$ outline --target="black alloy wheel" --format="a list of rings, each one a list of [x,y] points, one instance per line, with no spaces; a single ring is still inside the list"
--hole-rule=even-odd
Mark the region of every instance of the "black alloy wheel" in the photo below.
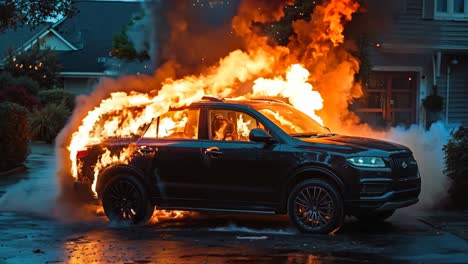
[[[290,194],[288,201],[288,214],[293,224],[303,233],[318,234],[326,234],[334,232],[340,228],[344,220],[343,203],[341,196],[334,187],[325,181],[320,179],[310,179],[302,182],[295,186]]]
[[[147,222],[152,215],[154,208],[148,196],[148,194],[143,184],[137,177],[130,175],[114,175],[105,186],[102,193],[102,202],[105,213],[111,222],[124,222],[136,224],[143,224]]]

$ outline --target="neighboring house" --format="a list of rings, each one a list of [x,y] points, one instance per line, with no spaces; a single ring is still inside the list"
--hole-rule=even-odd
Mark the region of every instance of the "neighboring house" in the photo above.
[[[59,57],[64,70],[59,74],[63,77],[64,89],[79,94],[90,92],[101,77],[108,76],[117,76],[121,62],[109,56],[112,50],[113,36],[121,31],[122,26],[126,25],[134,15],[142,12],[141,3],[135,2],[107,1],[75,1],[76,6],[79,12],[71,18],[66,17],[54,23],[42,25],[32,31],[25,27],[19,28],[15,31],[11,30],[0,34],[0,67],[9,49],[19,52],[29,49],[33,45],[40,41],[41,46],[47,46],[58,52]]]
[[[370,61],[373,68],[365,102],[357,111],[368,123],[373,124],[383,123],[393,125],[403,124],[407,125],[415,123],[425,127],[434,117],[427,113],[422,106],[422,100],[433,91],[444,98],[444,109],[439,117],[446,122],[458,122],[468,126],[468,0],[395,0],[396,10],[390,17],[390,26],[386,29],[377,33],[370,51]],[[374,11],[369,8],[369,13]]]

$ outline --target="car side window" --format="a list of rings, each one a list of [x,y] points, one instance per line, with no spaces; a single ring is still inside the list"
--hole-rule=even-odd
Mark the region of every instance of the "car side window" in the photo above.
[[[260,122],[253,117],[248,114],[239,111],[225,110],[210,110],[210,116],[209,120],[210,124],[210,139],[214,140],[229,141],[249,141],[249,134],[252,129],[257,128],[266,128]]]
[[[148,129],[143,137],[150,138],[160,138],[183,139],[198,139],[199,117],[200,109],[186,109],[182,110],[173,110],[166,113],[155,119]]]

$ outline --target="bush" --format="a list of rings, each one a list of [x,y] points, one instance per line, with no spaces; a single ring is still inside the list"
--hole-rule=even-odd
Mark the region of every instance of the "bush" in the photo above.
[[[0,91],[0,102],[7,101],[13,102],[25,107],[31,110],[37,105],[39,104],[39,100],[28,92],[25,88],[17,86],[9,86],[4,89]]]
[[[29,78],[24,76],[16,78],[12,76],[9,72],[2,72],[0,75],[0,90],[2,90],[8,87],[14,86],[17,87],[22,87],[27,90],[30,94],[35,95],[36,95],[40,88],[38,83]]]
[[[450,196],[454,206],[461,209],[468,209],[468,137],[468,131],[463,127],[459,127],[456,131],[452,131],[451,135],[452,137],[444,147],[445,157],[445,173],[452,181],[449,191]]]
[[[25,88],[29,93],[33,95],[37,95],[37,94],[40,89],[39,84],[31,79],[27,77],[23,76],[24,77],[19,77],[15,79],[13,85]]]
[[[433,113],[442,111],[443,105],[443,98],[440,96],[433,94],[432,94],[423,99],[423,105],[426,110]]]
[[[1,74],[0,72],[0,90],[2,90],[8,86],[12,85],[14,82],[14,78],[10,73],[6,72],[2,72]]]
[[[25,161],[29,150],[29,138],[28,115],[27,109],[17,104],[10,102],[4,102],[0,104],[0,170],[7,170],[20,165]]]
[[[75,96],[71,93],[62,89],[52,89],[50,90],[44,90],[39,92],[38,96],[42,105],[51,104],[51,103],[56,104],[58,105],[63,103],[68,109],[72,111],[74,107],[74,104]]]
[[[71,113],[70,111],[63,103],[59,104],[52,103],[45,105],[42,109],[36,110],[30,115],[31,133],[32,139],[45,141],[48,143],[52,143],[55,138],[60,131],[65,125]]]

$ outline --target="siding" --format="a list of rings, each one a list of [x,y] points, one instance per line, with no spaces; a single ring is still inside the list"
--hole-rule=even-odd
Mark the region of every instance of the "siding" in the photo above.
[[[433,0],[406,0],[405,9],[392,16],[392,26],[390,31],[382,33],[380,37],[383,41],[383,43],[400,44],[416,44],[435,46],[449,45],[464,46],[468,46],[468,21],[453,21],[445,20],[423,19],[423,1],[435,1]],[[404,0],[397,0],[396,3]]]
[[[451,66],[450,84],[449,97],[449,122],[460,123],[468,127],[468,56],[464,56],[457,56],[458,61],[459,59],[459,64]],[[445,109],[447,85],[447,62],[446,59],[443,63],[443,71],[441,71],[441,75],[438,79],[438,94],[444,98],[444,117],[445,115]]]

